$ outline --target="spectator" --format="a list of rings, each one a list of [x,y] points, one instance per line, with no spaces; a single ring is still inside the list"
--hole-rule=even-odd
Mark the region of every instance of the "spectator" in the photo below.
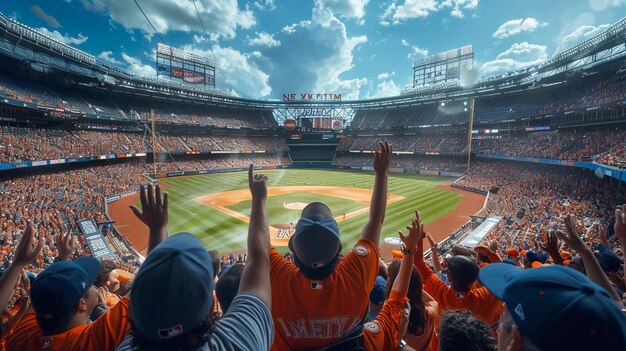
[[[214,350],[269,350],[274,332],[269,308],[271,296],[269,280],[269,229],[265,204],[267,193],[267,177],[253,174],[253,166],[250,165],[248,176],[252,199],[252,206],[248,237],[248,262],[242,274],[239,292],[229,307],[228,312],[218,321],[216,316],[211,310],[214,290],[212,260],[200,241],[188,233],[181,233],[168,238],[151,252],[137,274],[131,293],[133,298],[132,313],[133,328],[130,335],[118,349],[119,351],[136,350],[195,350],[199,349]],[[162,208],[167,219],[167,200]]]
[[[477,318],[469,311],[465,310],[452,310],[442,314],[439,330],[439,351],[496,351],[496,344],[489,326],[484,321]]]
[[[580,273],[568,268],[557,265],[526,270],[522,270],[512,265],[504,263],[495,263],[483,268],[480,273],[480,282],[507,305],[499,325],[498,350],[540,350],[544,351],[561,350],[575,351],[580,350],[626,350],[626,318],[607,292]]]
[[[216,284],[215,292],[221,306],[223,313],[227,313],[229,308],[237,294],[238,293],[242,274],[245,266],[240,264],[236,264],[227,269],[220,277]]]
[[[375,281],[374,286],[370,292],[369,297],[369,310],[367,318],[369,322],[370,321],[374,320],[379,313],[382,308],[385,301],[386,293],[386,279],[379,275],[377,276]]]
[[[380,149],[375,154],[373,165],[376,174],[370,210],[370,216],[359,240],[352,251],[344,257],[340,258],[341,247],[338,226],[327,206],[321,203],[312,203],[305,207],[297,224],[295,234],[290,238],[289,246],[294,255],[295,264],[288,261],[274,249],[271,250],[271,279],[273,295],[273,306],[272,315],[277,327],[273,350],[285,350],[289,349],[312,350],[340,343],[345,351],[358,346],[362,333],[362,325],[367,313],[368,295],[374,284],[379,267],[378,244],[387,201],[387,172],[391,157],[391,147],[386,141],[380,143]]]
[[[440,313],[450,310],[464,309],[471,311],[474,315],[488,323],[495,330],[494,324],[498,321],[502,311],[502,302],[493,296],[488,290],[483,287],[476,287],[475,282],[477,278],[479,269],[477,263],[469,257],[458,255],[451,258],[448,262],[448,276],[450,283],[449,287],[424,263],[422,240],[418,246],[418,253],[415,257],[415,264],[419,271],[424,282],[424,290],[434,298],[439,305]]]
[[[35,312],[27,313],[7,339],[7,350],[14,350],[82,350],[86,349],[113,350],[120,344],[130,329],[130,324],[126,318],[129,300],[125,297],[113,308],[91,324],[87,324],[89,315],[97,303],[97,293],[93,284],[99,272],[99,262],[91,257],[82,257],[72,261],[64,261],[55,263],[41,272],[33,283],[30,294]]]

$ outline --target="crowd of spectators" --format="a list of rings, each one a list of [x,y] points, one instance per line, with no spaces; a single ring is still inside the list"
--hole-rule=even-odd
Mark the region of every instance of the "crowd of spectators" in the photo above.
[[[143,153],[152,151],[152,140],[139,133],[126,133],[118,132],[77,130],[71,131],[8,127],[0,127],[0,163],[95,156],[114,154]],[[177,136],[161,134],[157,136],[158,152],[181,153],[189,151],[197,151],[201,152],[218,151],[246,152],[263,151],[275,152],[288,151],[288,147],[284,139],[276,137],[218,136]]]
[[[474,152],[479,153],[524,157],[545,158],[564,160],[591,161],[616,166],[625,164],[624,151],[626,144],[626,131],[619,129],[614,130],[582,131],[559,131],[513,134],[502,134],[501,138],[483,139],[474,139],[472,148]]]
[[[507,94],[502,96],[476,99],[474,120],[482,122],[495,122],[583,109],[612,105],[621,105],[626,92],[626,83],[624,73],[597,78],[593,77],[583,83],[571,81],[567,86],[548,87],[516,93]],[[424,126],[447,125],[468,122],[469,116],[468,101],[444,103],[437,102],[408,108],[398,108],[391,110],[358,110],[351,124],[351,129],[386,129],[403,128],[408,129]]]
[[[418,170],[435,171],[444,171],[458,173],[463,173],[466,169],[466,161],[462,158],[457,157],[435,156],[423,156],[397,155],[393,160],[391,164],[391,168],[402,169],[408,172],[413,172]],[[333,165],[351,167],[364,167],[371,166],[371,157],[367,154],[347,154],[335,158],[332,163]]]
[[[63,118],[83,114],[96,115],[120,119],[141,120],[145,122],[151,122],[153,113],[156,121],[170,124],[212,126],[228,128],[275,128],[277,124],[270,110],[240,110],[232,108],[226,109],[199,107],[184,105],[168,105],[152,101],[132,100],[111,95],[98,93],[94,91],[72,89],[42,82],[32,82],[19,78],[3,75],[0,79],[0,91],[10,98],[25,102],[32,103],[50,110],[53,115],[58,111],[70,112],[73,114],[63,114]]]
[[[46,238],[46,242],[41,259],[29,266],[29,270],[37,272],[46,265],[50,264],[57,253],[54,243],[58,234],[69,232],[80,238],[76,251],[76,255],[90,255],[83,236],[79,236],[78,220],[93,219],[96,223],[107,221],[104,210],[104,201],[105,197],[134,190],[136,183],[144,178],[144,163],[128,162],[102,167],[92,167],[82,169],[39,174],[15,178],[4,179],[0,184],[0,241],[4,248],[1,261],[4,267],[10,261],[21,233],[25,228],[28,221],[32,221],[35,231]],[[120,257],[127,257],[132,253],[123,241],[110,238],[115,241],[115,247],[121,248]],[[107,232],[112,237],[114,232]]]
[[[479,161],[474,163],[470,173],[458,182],[461,185],[481,190],[492,191],[486,207],[481,214],[487,216],[492,214],[505,217],[487,239],[508,247],[526,247],[537,249],[536,242],[541,242],[543,234],[559,229],[563,220],[563,213],[570,213],[581,219],[581,231],[587,234],[588,243],[599,241],[599,230],[607,225],[614,207],[618,184],[614,181],[597,177],[590,171],[573,168],[565,168],[498,161],[493,162]],[[625,199],[626,191],[622,189],[621,199]]]
[[[616,167],[626,167],[626,131],[621,129],[604,129],[591,131],[555,131],[508,134],[503,133],[486,135],[475,135],[472,144],[472,152],[480,154],[553,159],[560,160],[593,162]],[[394,151],[406,151],[418,154],[436,153],[443,155],[459,155],[467,152],[467,136],[462,134],[443,134],[441,135],[425,135],[397,136],[389,137],[390,141],[394,143]],[[335,151],[341,152],[350,151],[371,151],[375,149],[377,141],[381,137],[369,136],[348,136],[341,140]]]
[[[253,349],[258,350],[315,349],[331,346],[338,350],[503,350],[512,345],[517,349],[559,350],[565,344],[568,350],[623,350],[626,345],[626,318],[620,310],[624,305],[623,255],[626,247],[626,207],[617,204],[615,183],[582,170],[496,161],[479,161],[458,184],[492,192],[482,215],[498,214],[504,217],[503,223],[474,251],[452,246],[440,262],[438,244],[426,231],[419,210],[400,236],[401,248],[390,263],[381,262],[378,244],[386,212],[388,170],[397,165],[388,143],[380,143],[377,153],[366,155],[376,175],[367,221],[355,246],[343,256],[338,225],[324,203],[308,204],[290,239],[290,255],[283,255],[270,246],[269,219],[266,205],[268,177],[249,170],[248,183],[252,195],[247,253],[223,255],[206,249],[202,243],[187,232],[167,236],[169,196],[151,184],[140,189],[141,207],[130,206],[135,215],[149,228],[148,255],[137,271],[138,260],[94,261],[83,241],[62,233],[77,233],[76,220],[84,218],[103,220],[104,196],[135,190],[144,179],[145,163],[131,162],[6,179],[0,186],[2,264],[6,269],[0,280],[0,309],[9,306],[2,332],[8,349],[64,349],[141,350]],[[109,228],[103,228],[108,243],[121,257],[131,253]],[[240,162],[258,164],[265,155],[246,155]],[[432,248],[430,264],[424,258],[424,238]],[[22,269],[37,274],[32,283]],[[216,159],[211,165],[226,166]]]
[[[394,144],[394,151],[407,152],[413,152],[419,154],[431,153],[450,154],[461,154],[467,151],[467,136],[463,134],[451,134],[431,135],[422,134],[418,135],[394,136],[389,136],[388,140]],[[358,151],[371,151],[376,149],[380,137],[372,136],[348,136],[340,141],[336,151],[349,151],[353,150]]]
[[[204,159],[192,160],[188,159],[157,163],[157,173],[161,173],[185,171],[204,170],[227,169],[244,168],[252,163],[256,166],[265,167],[269,167],[281,165],[290,165],[291,161],[288,157],[282,156],[275,156],[259,154],[246,154],[235,157],[228,155],[217,155],[210,158],[212,159]],[[154,172],[151,163],[146,166],[148,172]]]

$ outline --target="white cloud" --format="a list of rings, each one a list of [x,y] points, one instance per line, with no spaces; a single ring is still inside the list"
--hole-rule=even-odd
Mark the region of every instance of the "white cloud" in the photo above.
[[[254,38],[248,40],[248,44],[252,46],[256,46],[275,47],[280,46],[280,41],[276,40],[273,36],[265,32],[256,32],[257,36],[258,37]]]
[[[129,71],[136,74],[146,76],[156,76],[156,71],[153,66],[144,64],[141,60],[134,57],[130,56],[125,53],[121,53],[122,57],[124,61],[128,64],[127,69]]]
[[[417,18],[426,17],[435,12],[446,9],[451,9],[450,15],[457,18],[464,17],[464,10],[475,10],[478,6],[479,0],[404,0],[403,4],[398,4],[398,0],[394,0],[386,9],[381,17],[381,25],[387,25],[392,24],[397,25],[408,20]]]
[[[401,42],[402,45],[405,46],[410,46],[410,43],[404,39],[402,39]]]
[[[62,27],[62,26],[55,17],[51,16],[44,12],[44,10],[40,7],[36,5],[34,5],[29,8],[31,12],[44,21],[49,26],[53,28],[57,28]]]
[[[182,49],[201,56],[210,57],[214,55],[218,69],[216,77],[218,87],[222,88],[220,81],[231,87],[241,96],[256,98],[268,97],[272,90],[268,82],[269,76],[261,70],[252,62],[252,58],[258,58],[260,54],[257,50],[249,54],[244,54],[232,48],[223,48],[218,45],[213,48],[213,52],[202,50],[189,45],[185,45]]]
[[[347,79],[342,76],[350,71],[353,66],[353,51],[360,45],[368,41],[366,36],[348,37],[345,25],[329,9],[318,6],[313,9],[311,20],[307,20],[284,27],[282,31],[275,34],[274,38],[282,43],[279,47],[263,47],[259,49],[259,55],[250,57],[261,70],[269,75],[269,81],[274,97],[280,97],[282,93],[317,92],[342,93],[343,99],[355,99],[360,97],[361,89],[365,88],[368,80],[364,78],[357,78]]]
[[[102,52],[96,57],[106,62],[117,65],[121,65],[123,63],[112,56],[112,51],[105,51],[103,52]]]
[[[378,80],[385,80],[391,77],[396,75],[395,71],[393,71],[390,73],[384,72],[379,74],[377,77]]]
[[[267,11],[273,11],[276,7],[274,3],[274,0],[265,0],[261,1],[255,1],[253,5],[258,9],[260,10]]]
[[[587,25],[583,25],[579,27],[571,33],[562,38],[559,48],[559,51],[564,50],[601,32],[607,29],[612,24],[604,24],[599,26]]]
[[[412,45],[411,47],[411,51],[407,56],[408,59],[412,61],[416,61],[418,59],[428,56],[428,51],[427,49],[423,49]]]
[[[501,25],[492,35],[493,37],[498,39],[502,39],[524,32],[531,32],[535,31],[539,27],[543,27],[547,26],[547,23],[540,23],[537,19],[528,17],[530,18],[525,18],[510,20]]]
[[[402,90],[400,86],[396,85],[396,83],[392,80],[384,81],[377,84],[376,89],[372,95],[368,94],[368,98],[388,97],[392,96],[396,96],[400,95],[401,90]]]
[[[351,18],[362,19],[365,14],[365,6],[368,4],[369,0],[315,0],[316,7],[324,7],[330,9],[333,13],[347,18]]]
[[[57,31],[49,31],[46,27],[42,27],[37,30],[41,33],[61,42],[70,45],[79,45],[87,41],[89,38],[80,34],[76,37],[72,37],[66,34],[64,35]]]
[[[588,0],[590,9],[594,11],[599,12],[603,11],[610,7],[616,7],[626,3],[626,1],[624,0]]]
[[[209,32],[215,33],[217,36],[231,39],[235,37],[237,28],[251,28],[257,23],[252,11],[248,8],[241,10],[238,6],[237,0],[224,0],[220,1],[206,0],[194,0],[205,28]],[[192,0],[152,0],[140,2],[142,8],[158,32],[162,34],[171,31],[191,32],[204,33]],[[81,0],[84,8],[90,11],[107,14],[116,22],[121,24],[127,30],[139,29],[148,39],[152,37],[155,33],[138,8],[132,1],[106,0]]]
[[[547,53],[547,46],[542,45],[530,44],[527,42],[513,44],[510,48],[498,55],[495,60],[484,63],[481,67],[481,72],[484,74],[490,74],[503,73],[527,66],[536,64],[546,60],[548,56]]]

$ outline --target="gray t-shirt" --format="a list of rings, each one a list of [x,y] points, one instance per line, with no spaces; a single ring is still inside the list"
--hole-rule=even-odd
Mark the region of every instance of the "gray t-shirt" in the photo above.
[[[272,344],[274,335],[274,326],[268,306],[257,296],[247,293],[239,293],[234,299],[227,313],[218,321],[210,340],[204,345],[196,350],[198,351],[229,350],[252,350],[257,351],[269,350]],[[128,336],[118,347],[115,351],[132,351],[132,336]]]

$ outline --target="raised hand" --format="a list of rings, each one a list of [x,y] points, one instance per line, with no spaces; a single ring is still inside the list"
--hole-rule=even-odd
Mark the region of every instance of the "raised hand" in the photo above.
[[[32,248],[34,239],[34,229],[31,222],[29,222],[26,229],[23,233],[21,240],[16,250],[14,257],[14,263],[23,267],[36,259],[40,253],[43,247],[44,243],[44,236],[40,235],[38,240],[37,245],[34,249]]]
[[[567,234],[563,234],[562,232],[556,232],[556,235],[568,245],[572,249],[579,253],[581,253],[586,250],[590,250],[589,248],[580,237],[580,234],[579,234],[573,219],[568,213],[564,221],[566,229]]]
[[[248,180],[249,186],[253,199],[258,199],[265,200],[267,197],[267,187],[268,177],[264,175],[260,174],[254,174],[253,164],[250,164],[248,172]]]
[[[68,260],[75,250],[76,243],[70,231],[64,234],[62,233],[58,236],[56,245],[58,250],[58,259],[65,261]]]
[[[389,168],[392,152],[392,148],[388,141],[386,140],[379,142],[380,149],[376,151],[372,165],[374,169],[377,174],[385,174]]]
[[[157,183],[156,188],[153,184],[148,184],[147,189],[142,184],[140,187],[140,192],[141,210],[132,204],[130,207],[134,214],[145,224],[152,230],[160,230],[166,228],[168,220],[168,194],[164,193],[162,197],[160,187]]]
[[[626,204],[617,207],[615,214],[615,220],[614,229],[615,233],[619,238],[622,243],[622,245],[626,246]]]
[[[422,242],[423,238],[425,237],[424,230],[424,226],[421,222],[420,213],[416,209],[415,214],[415,219],[412,220],[411,226],[406,227],[408,231],[408,236],[406,236],[400,231],[398,231],[400,238],[405,246],[410,252],[414,252],[418,244]]]
[[[489,247],[493,252],[497,254],[498,252],[498,244],[496,240],[491,240],[489,243]]]
[[[555,264],[563,265],[563,259],[560,254],[558,238],[555,232],[552,231],[547,234],[546,242],[545,245],[541,245],[541,247],[552,259]]]
[[[436,250],[438,246],[438,243],[437,243],[429,232],[425,232],[426,237],[429,242],[430,246],[432,250]]]

